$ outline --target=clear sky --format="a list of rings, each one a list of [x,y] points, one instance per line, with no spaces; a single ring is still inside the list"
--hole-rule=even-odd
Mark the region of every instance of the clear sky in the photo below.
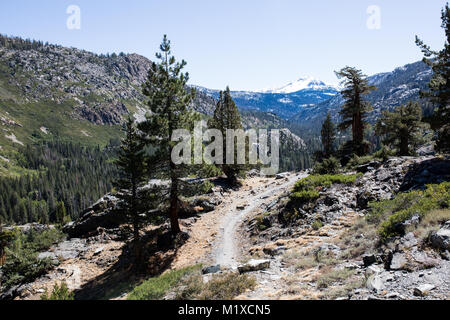
[[[247,90],[281,86],[302,76],[313,76],[329,83],[338,83],[333,71],[348,65],[358,67],[368,74],[390,71],[399,66],[420,60],[422,56],[420,50],[414,45],[414,36],[418,35],[427,43],[438,49],[443,46],[444,35],[440,25],[440,11],[446,0],[220,0],[120,0],[1,0],[0,5],[0,33],[34,39],[84,49],[98,53],[116,52],[137,53],[153,59],[163,35],[167,34],[172,43],[175,56],[188,62],[187,70],[192,74],[190,83],[212,88],[223,88],[228,84],[232,90]],[[77,5],[81,10],[81,30],[68,30],[66,23],[69,16],[66,12],[69,5]],[[380,8],[380,19],[366,11],[371,4]],[[379,29],[369,29],[366,22],[372,17],[370,26],[379,25]]]

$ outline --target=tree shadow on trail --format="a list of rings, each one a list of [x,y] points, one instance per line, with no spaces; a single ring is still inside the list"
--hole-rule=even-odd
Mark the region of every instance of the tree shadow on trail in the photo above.
[[[239,190],[242,185],[238,182],[231,183],[229,179],[228,179],[224,176],[220,176],[210,180],[215,186],[220,186],[224,191],[235,190],[233,191]]]
[[[131,244],[126,244],[118,260],[107,271],[82,285],[82,287],[74,292],[75,296],[75,300],[101,300],[120,299],[143,281],[150,277],[157,276],[164,272],[170,265],[175,258],[177,249],[187,238],[186,234],[182,234],[174,238],[170,232],[165,228],[159,228],[149,232],[143,236],[141,240],[145,243],[145,253],[144,264],[137,266],[133,261],[131,252],[133,252]]]

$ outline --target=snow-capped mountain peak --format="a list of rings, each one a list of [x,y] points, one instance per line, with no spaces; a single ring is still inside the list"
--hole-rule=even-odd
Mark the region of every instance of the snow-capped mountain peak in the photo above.
[[[315,90],[334,89],[338,89],[334,86],[328,85],[322,81],[312,77],[302,77],[297,80],[286,85],[280,88],[259,90],[259,92],[268,93],[292,93],[297,92],[303,90]]]

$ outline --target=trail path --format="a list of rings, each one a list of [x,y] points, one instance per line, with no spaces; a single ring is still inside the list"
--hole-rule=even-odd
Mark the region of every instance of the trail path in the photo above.
[[[257,177],[246,179],[243,186],[239,190],[227,192],[223,196],[223,202],[213,211],[202,215],[193,221],[183,224],[182,229],[190,234],[190,237],[186,244],[181,247],[174,262],[172,263],[171,268],[175,269],[199,263],[208,264],[219,264],[224,267],[235,268],[238,262],[239,256],[239,249],[242,239],[237,233],[238,227],[247,216],[265,204],[268,204],[284,192],[292,187],[297,180],[307,175],[303,173],[290,173],[283,179],[276,180],[275,178]]]
[[[270,184],[265,188],[259,186],[260,192],[255,192],[255,195],[250,196],[241,200],[237,199],[226,208],[227,212],[223,217],[221,223],[220,234],[216,243],[216,252],[215,263],[225,267],[236,268],[238,264],[239,252],[241,237],[237,233],[238,227],[247,216],[262,206],[272,201],[282,193],[291,188],[296,181],[306,176],[306,174],[297,175],[293,174],[287,177],[287,181],[281,179],[281,184],[275,183]],[[245,207],[245,209],[237,210],[238,206]]]

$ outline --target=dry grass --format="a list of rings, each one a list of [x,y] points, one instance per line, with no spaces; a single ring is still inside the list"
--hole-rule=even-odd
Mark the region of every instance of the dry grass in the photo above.
[[[343,259],[356,259],[365,253],[372,251],[375,251],[378,240],[378,236],[376,230],[372,225],[368,224],[367,220],[363,217],[360,217],[351,228],[346,231],[335,240],[335,244],[345,248],[347,248],[342,252],[341,257]]]
[[[253,289],[257,284],[255,279],[247,275],[243,275],[236,273],[230,273],[217,275],[213,275],[211,279],[207,282],[203,282],[203,277],[198,273],[189,276],[182,280],[180,285],[177,289],[177,299],[182,300],[230,300],[249,290]]]
[[[439,229],[442,224],[450,220],[450,209],[439,209],[437,210],[433,210],[426,214],[417,226],[412,226],[407,229],[406,232],[412,232],[420,239],[424,239],[428,236],[431,231],[435,231]]]
[[[321,298],[328,300],[333,300],[340,297],[346,297],[351,292],[355,289],[360,288],[364,286],[364,281],[362,280],[354,280],[350,281],[346,281],[349,283],[347,283],[343,286],[341,286],[331,287],[326,290],[322,292]]]
[[[332,284],[343,281],[354,275],[354,271],[353,270],[343,269],[334,269],[330,266],[327,266],[322,269],[320,273],[316,278],[316,282],[317,288],[322,289],[330,287]]]

